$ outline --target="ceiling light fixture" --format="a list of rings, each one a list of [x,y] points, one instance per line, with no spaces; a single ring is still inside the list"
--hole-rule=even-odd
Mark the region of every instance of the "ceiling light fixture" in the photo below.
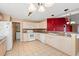
[[[55,3],[38,3],[38,9],[41,13],[41,11],[45,11],[45,7],[50,7]],[[32,12],[37,10],[36,6],[35,6],[32,2],[28,8],[29,12]]]
[[[37,4],[38,8],[39,13],[40,12],[44,12],[45,11],[45,7],[50,7],[54,4],[52,3],[48,4],[50,3],[39,3]],[[33,12],[37,10],[36,6],[32,3],[31,3],[28,8],[29,14],[28,15],[29,17],[32,13]]]
[[[36,9],[35,5],[31,3],[28,9],[30,13],[31,12],[36,11]]]
[[[41,5],[38,10],[40,12],[44,12],[45,10],[44,6]]]
[[[31,12],[29,12],[28,15],[29,16],[33,13]]]
[[[55,3],[45,3],[45,5],[44,3],[45,7],[50,7]]]
[[[54,16],[54,14],[50,15],[53,16]]]
[[[38,3],[38,8],[39,6],[38,11],[40,12],[44,12],[45,10],[44,4],[42,3]]]

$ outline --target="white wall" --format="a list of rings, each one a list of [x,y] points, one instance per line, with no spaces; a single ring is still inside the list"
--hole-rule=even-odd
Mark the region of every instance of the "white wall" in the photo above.
[[[79,24],[79,14],[76,14],[71,16],[71,20],[77,22],[75,23]]]

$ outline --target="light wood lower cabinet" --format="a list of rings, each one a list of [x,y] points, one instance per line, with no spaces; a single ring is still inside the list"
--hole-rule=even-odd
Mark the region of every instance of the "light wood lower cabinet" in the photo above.
[[[75,42],[74,44],[75,41],[69,37],[61,36],[55,36],[46,34],[46,41],[45,39],[46,44],[47,44],[55,48],[56,48],[61,51],[69,55],[75,55],[76,54],[75,47]]]
[[[75,52],[75,46],[74,45],[76,44],[74,44],[72,39],[68,38],[69,39],[65,38],[63,40],[63,47],[62,51],[65,52],[70,55],[75,55],[76,50]]]
[[[63,46],[63,43],[60,38],[58,38],[55,36],[50,35],[46,35],[46,41],[45,41],[48,45],[52,45],[51,46],[61,50]]]
[[[35,33],[35,39],[37,40],[41,40],[39,39],[40,37],[40,33]]]
[[[46,38],[45,42],[46,44],[51,45],[53,44],[52,39],[52,37],[50,35],[46,34]]]
[[[23,33],[23,40],[21,41],[28,41],[29,40],[27,34],[25,33]]]
[[[67,54],[68,55],[76,55],[76,42],[75,35],[72,35],[72,37],[63,36],[55,35],[50,34],[52,35],[48,34],[44,34],[45,37],[43,39],[42,36],[44,35],[40,36],[42,33],[35,33],[34,36],[35,36],[34,40],[37,39],[44,43],[49,45]],[[23,35],[23,41],[32,41],[32,39],[28,38],[28,36],[25,32]]]
[[[23,40],[21,41],[30,41],[35,40],[35,33],[23,33]]]
[[[6,40],[2,42],[1,41],[0,48],[0,56],[4,56],[6,52]]]

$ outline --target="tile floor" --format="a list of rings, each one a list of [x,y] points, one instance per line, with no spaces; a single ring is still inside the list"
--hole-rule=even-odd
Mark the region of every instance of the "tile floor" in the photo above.
[[[37,40],[36,41],[26,42],[15,42],[12,50],[11,51],[7,51],[6,56],[67,56],[67,55],[63,53],[48,45],[44,44]]]

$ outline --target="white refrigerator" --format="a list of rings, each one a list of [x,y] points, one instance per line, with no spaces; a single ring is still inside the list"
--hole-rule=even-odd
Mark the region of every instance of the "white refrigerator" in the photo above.
[[[12,22],[6,21],[0,21],[0,33],[2,33],[2,35],[6,36],[6,42],[7,50],[11,50],[13,45],[12,34]]]

